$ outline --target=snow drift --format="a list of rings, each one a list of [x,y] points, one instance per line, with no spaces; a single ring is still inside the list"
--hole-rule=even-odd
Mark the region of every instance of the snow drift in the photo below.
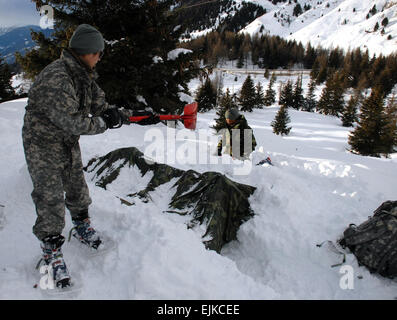
[[[105,189],[119,177],[121,170],[138,170],[138,174],[145,178],[146,174],[151,177],[147,185],[143,190],[130,194],[117,196],[124,205],[135,205],[135,197],[146,203],[151,201],[150,193],[163,184],[171,183],[170,190],[174,192],[169,205],[170,210],[165,212],[193,216],[188,225],[189,229],[198,224],[205,224],[206,231],[203,236],[206,248],[220,252],[224,244],[236,239],[236,235],[241,224],[254,215],[247,198],[255,191],[254,187],[248,186],[233,182],[224,175],[216,172],[208,172],[201,174],[192,170],[183,171],[164,164],[156,163],[144,158],[143,153],[135,148],[121,148],[113,151],[103,157],[90,160],[86,168],[88,172],[94,175],[92,179],[96,185]]]

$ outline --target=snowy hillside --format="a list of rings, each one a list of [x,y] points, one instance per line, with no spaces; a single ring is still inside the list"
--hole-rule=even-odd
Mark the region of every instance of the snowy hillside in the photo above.
[[[304,0],[277,2],[267,0],[251,0],[245,1],[239,0],[225,8],[221,7],[212,27],[202,30],[193,31],[189,34],[194,38],[216,29],[224,23],[227,17],[234,16],[242,7],[242,3],[251,3],[262,7],[267,12],[256,19],[239,31],[253,35],[257,33],[261,34],[276,35],[305,44],[309,42],[315,47],[319,45],[326,48],[340,47],[346,50],[359,47],[364,50],[368,49],[371,55],[389,54],[397,50],[397,2],[393,0]],[[388,23],[384,22],[387,17]]]
[[[389,0],[338,0],[320,1],[316,0],[306,1],[298,0],[302,8],[310,4],[310,8],[298,16],[293,15],[295,3],[280,3],[264,15],[254,21],[241,31],[253,34],[259,32],[280,36],[299,41],[305,44],[309,42],[315,47],[320,45],[326,48],[339,47],[346,49],[360,47],[364,50],[368,49],[371,55],[388,54],[396,51],[397,25],[397,2]],[[382,32],[382,22],[386,17],[389,21]],[[379,26],[378,31],[373,31],[377,22]],[[376,12],[370,13],[375,5]]]
[[[315,46],[320,45],[324,47],[340,47],[346,49],[359,47],[364,50],[368,49],[371,55],[375,53],[378,57],[380,54],[387,55],[397,51],[397,2],[380,0],[374,1],[350,0],[342,3],[330,12],[306,27],[292,34],[288,39],[293,39],[306,43],[309,41]],[[375,4],[378,12],[367,19],[368,13]],[[384,33],[382,23],[386,17],[389,23],[384,27]],[[380,27],[375,31],[377,25]]]
[[[320,1],[316,0],[303,1],[291,2],[279,3],[275,6],[270,2],[261,1],[263,2],[259,3],[267,8],[267,13],[254,21],[240,32],[246,32],[252,34],[259,33],[273,35],[277,35],[285,37],[303,28],[304,28],[331,11],[345,0]],[[295,7],[298,3],[301,5],[303,13],[298,16],[294,16],[293,12]],[[307,11],[303,11],[305,5],[311,7]]]
[[[349,224],[363,222],[384,200],[396,200],[397,154],[393,154],[391,159],[357,156],[346,151],[349,130],[341,126],[340,120],[334,117],[290,110],[292,132],[287,138],[274,135],[270,124],[279,108],[275,106],[245,114],[258,142],[258,149],[254,152],[252,162],[244,163],[246,171],[241,175],[242,162],[224,156],[212,164],[186,161],[185,153],[193,152],[193,158],[200,156],[197,150],[215,152],[216,144],[211,127],[215,117],[214,111],[198,115],[198,125],[195,132],[168,128],[162,124],[149,127],[133,125],[94,136],[82,136],[80,141],[84,163],[97,156],[102,156],[118,148],[135,146],[152,158],[153,147],[164,147],[165,140],[160,137],[168,137],[164,162],[182,169],[192,169],[199,172],[216,171],[224,173],[231,179],[258,188],[249,200],[256,215],[240,227],[237,240],[226,245],[220,255],[213,251],[207,251],[202,243],[200,228],[188,230],[185,223],[189,218],[165,212],[172,193],[170,183],[160,187],[151,194],[152,201],[146,203],[138,201],[132,206],[124,206],[116,196],[142,188],[148,180],[132,168],[122,171],[120,177],[106,190],[94,185],[91,174],[86,175],[93,201],[90,208],[93,224],[101,231],[112,237],[118,244],[117,249],[104,256],[86,257],[73,240],[64,244],[64,255],[72,275],[82,283],[82,291],[69,298],[82,299],[394,299],[397,295],[397,282],[371,275],[366,269],[359,267],[353,255],[348,255],[346,263],[354,270],[354,289],[343,289],[340,284],[342,275],[340,267],[330,268],[333,264],[341,262],[342,257],[325,247],[319,248],[315,245],[327,240],[336,240]],[[40,255],[39,243],[32,233],[35,211],[30,195],[32,187],[25,162],[21,138],[21,130],[26,99],[0,103],[0,299],[44,299],[49,297],[38,288],[33,288],[38,278],[33,269]],[[224,86],[237,91],[246,76],[229,74],[224,76]],[[274,166],[255,164],[268,156],[273,160]],[[253,80],[267,86],[268,80],[254,75]],[[72,226],[67,212],[65,237]],[[192,91],[198,86],[198,79],[190,83]],[[287,77],[279,77],[276,82],[286,81]],[[309,78],[304,75],[303,84],[307,85]]]
[[[12,27],[4,27],[0,26],[0,36],[12,30],[14,28]]]

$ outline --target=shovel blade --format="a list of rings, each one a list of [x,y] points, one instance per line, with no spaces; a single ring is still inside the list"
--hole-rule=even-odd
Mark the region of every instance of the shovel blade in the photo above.
[[[197,102],[193,102],[193,103],[185,105],[184,110],[184,114],[182,117],[184,124],[185,128],[189,129],[194,130],[196,129],[197,117],[198,104]]]

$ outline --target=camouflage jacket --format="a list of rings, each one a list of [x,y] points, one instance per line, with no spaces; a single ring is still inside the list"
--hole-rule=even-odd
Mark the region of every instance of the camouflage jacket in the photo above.
[[[97,75],[95,71],[91,70],[86,66],[70,51],[64,50],[60,58],[53,62],[43,69],[41,73],[37,76],[29,92],[24,123],[24,134],[29,134],[35,137],[37,142],[44,143],[65,143],[68,145],[74,145],[79,139],[79,135],[87,135],[103,133],[106,129],[106,125],[103,119],[99,116],[102,112],[110,107],[105,100],[105,94],[99,87],[95,81]]]
[[[222,146],[225,145],[226,147],[225,153],[238,157],[241,156],[241,157],[248,156],[255,148],[257,144],[252,128],[248,125],[247,121],[242,114],[232,126],[227,125],[227,131],[224,132],[222,138],[218,144],[218,154],[220,154],[222,150]],[[233,137],[233,130],[239,130],[240,135],[236,138],[239,139],[240,145],[240,155],[235,155],[232,153]],[[247,135],[247,131],[251,133],[252,141],[251,149],[248,154],[244,154],[244,149],[245,145],[249,140]]]

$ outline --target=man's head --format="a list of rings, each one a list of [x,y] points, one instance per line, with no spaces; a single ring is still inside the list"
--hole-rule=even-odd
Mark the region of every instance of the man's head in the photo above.
[[[104,48],[104,40],[102,34],[95,28],[87,24],[80,24],[77,28],[73,34],[69,42],[69,48],[73,49],[80,57],[89,67],[94,68],[97,63],[100,59]]]
[[[237,120],[240,116],[240,115],[239,111],[235,108],[231,108],[225,112],[225,118],[228,125],[233,125]]]

